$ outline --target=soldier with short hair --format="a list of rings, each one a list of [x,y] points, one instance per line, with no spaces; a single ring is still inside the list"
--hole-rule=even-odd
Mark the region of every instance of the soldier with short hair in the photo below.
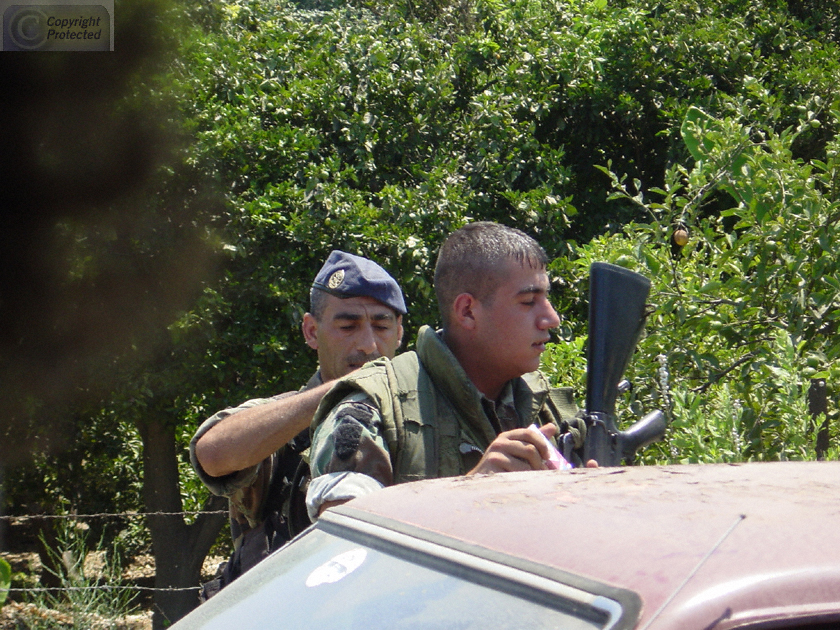
[[[569,431],[579,449],[585,436],[585,425],[576,415],[571,388],[552,388],[537,368],[551,329],[559,325],[559,318],[548,299],[547,254],[534,240],[521,231],[491,222],[476,222],[457,230],[444,241],[436,264],[434,284],[443,323],[440,332],[426,326],[419,331],[416,349],[392,360],[380,359],[340,380],[323,399],[312,422],[313,439],[310,457],[313,477],[307,495],[307,506],[313,519],[325,509],[387,485],[420,479],[468,474],[544,469],[551,455],[544,439]],[[532,423],[540,426],[539,433],[528,429]]]
[[[310,294],[310,311],[303,316],[302,329],[305,342],[318,353],[319,369],[301,390],[263,399],[250,400],[235,408],[218,412],[200,426],[190,444],[191,461],[203,483],[214,493],[228,498],[234,551],[218,578],[204,586],[202,598],[206,599],[278,548],[309,523],[301,494],[296,503],[293,488],[305,485],[309,467],[300,455],[309,445],[308,427],[319,402],[335,380],[379,357],[393,358],[402,340],[403,332],[402,317],[406,312],[404,297],[398,284],[382,267],[368,259],[336,250],[330,255],[313,282]]]

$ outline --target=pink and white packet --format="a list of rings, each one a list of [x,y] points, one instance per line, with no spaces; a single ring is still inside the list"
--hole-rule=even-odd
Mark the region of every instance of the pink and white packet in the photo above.
[[[528,430],[540,436],[548,448],[550,456],[548,460],[544,460],[546,467],[553,470],[565,470],[573,468],[573,465],[567,460],[563,456],[546,436],[541,432],[536,424],[531,424],[528,428]]]

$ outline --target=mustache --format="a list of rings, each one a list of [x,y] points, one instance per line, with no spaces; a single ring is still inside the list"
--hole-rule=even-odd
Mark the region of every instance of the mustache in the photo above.
[[[347,357],[347,364],[362,364],[380,357],[382,355],[378,352],[370,353],[357,352],[352,354]]]

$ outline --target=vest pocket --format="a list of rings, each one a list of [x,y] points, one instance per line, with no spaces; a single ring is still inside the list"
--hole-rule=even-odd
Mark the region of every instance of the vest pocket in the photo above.
[[[402,428],[403,433],[398,466],[401,481],[406,481],[439,477],[437,457],[436,419],[434,413],[423,413],[417,391],[402,391],[398,394],[403,420]]]
[[[404,420],[404,443],[400,453],[400,470],[405,481],[409,476],[414,479],[436,477],[435,454],[435,429],[433,425],[418,422],[413,420]]]

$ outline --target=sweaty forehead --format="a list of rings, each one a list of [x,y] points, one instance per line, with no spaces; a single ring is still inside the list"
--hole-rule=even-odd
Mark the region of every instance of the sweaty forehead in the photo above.
[[[550,282],[545,268],[535,269],[515,263],[508,264],[501,278],[500,287],[506,290],[506,292],[515,294],[526,293],[543,293],[548,292],[550,286]]]

